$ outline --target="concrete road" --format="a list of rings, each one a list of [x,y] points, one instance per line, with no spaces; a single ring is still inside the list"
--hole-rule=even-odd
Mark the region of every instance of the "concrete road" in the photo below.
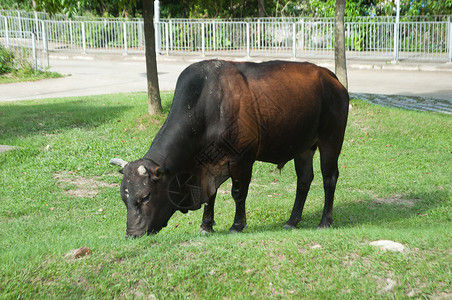
[[[20,83],[0,84],[0,101],[9,101],[80,96],[117,93],[138,92],[146,91],[146,78],[144,57],[130,57],[114,56],[107,59],[101,59],[91,56],[81,56],[77,57],[55,57],[50,60],[51,70],[63,74],[70,75],[63,78]],[[348,69],[349,83],[349,91],[353,93],[367,93],[389,95],[423,96],[441,99],[452,100],[452,64],[414,64],[402,63],[394,65],[390,64],[361,61],[349,61]],[[203,58],[188,57],[159,57],[158,66],[160,89],[166,91],[174,90],[178,76],[190,64]],[[332,61],[316,61],[321,65],[333,69]]]
[[[395,70],[374,70],[370,69],[364,70],[356,69],[352,69],[348,72],[349,82],[349,88],[350,92],[375,94],[392,95],[418,96],[435,98],[448,100],[452,100],[452,65],[450,72],[438,71],[425,71]]]

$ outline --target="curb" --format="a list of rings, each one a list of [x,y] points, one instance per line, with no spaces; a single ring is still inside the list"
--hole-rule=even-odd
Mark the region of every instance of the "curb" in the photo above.
[[[370,60],[356,59],[350,58],[347,62],[347,67],[353,69],[362,69],[411,71],[440,72],[452,72],[452,63],[448,62],[412,62],[404,61],[394,62],[386,60],[380,60],[374,59]],[[179,62],[188,63],[193,63],[210,59],[221,59],[233,61],[240,61],[259,62],[273,60],[304,61],[308,61],[330,69],[334,69],[334,59],[318,58],[313,59],[308,57],[304,58],[300,57],[295,59],[286,57],[279,57],[275,56],[259,57],[259,56],[247,58],[242,56],[210,56],[188,55],[171,56],[165,55],[157,55],[157,62],[170,62],[175,63]],[[49,55],[49,59],[60,60],[101,60],[139,62],[145,62],[145,58],[144,54],[116,54],[112,53],[96,54],[88,54],[76,53],[70,54],[66,53],[62,54],[54,53]]]

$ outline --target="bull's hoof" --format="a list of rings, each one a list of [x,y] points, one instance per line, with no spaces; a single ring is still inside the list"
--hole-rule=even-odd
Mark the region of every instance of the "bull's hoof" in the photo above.
[[[330,227],[331,227],[331,223],[324,223],[326,224],[320,223],[317,228],[319,230],[326,229]]]
[[[318,229],[324,229],[328,228],[332,225],[333,221],[333,218],[330,216],[323,216],[319,225],[318,224]]]
[[[214,230],[212,229],[206,229],[201,227],[198,232],[198,234],[202,235],[206,235],[209,234],[214,233]]]
[[[294,226],[289,224],[285,224],[283,227],[284,230],[291,230],[296,229],[296,226]]]
[[[245,227],[246,229],[247,227],[247,225],[246,224],[242,225],[244,224],[233,224],[233,226],[229,229],[229,233],[241,233]]]

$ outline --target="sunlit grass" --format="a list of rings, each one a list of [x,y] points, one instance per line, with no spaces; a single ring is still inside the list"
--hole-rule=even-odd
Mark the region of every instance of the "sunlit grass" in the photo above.
[[[289,162],[280,174],[274,165],[256,162],[247,203],[248,228],[241,234],[227,234],[234,215],[234,204],[230,194],[230,180],[220,187],[216,207],[216,233],[206,236],[197,235],[203,210],[186,214],[176,213],[163,231],[156,235],[134,240],[124,240],[126,209],[119,197],[120,174],[108,162],[112,157],[134,160],[144,156],[166,116],[148,117],[145,94],[123,94],[0,104],[0,143],[22,147],[0,155],[0,295],[4,298],[114,298],[253,298],[361,298],[450,297],[451,274],[451,169],[452,119],[447,115],[384,108],[353,99],[343,150],[339,161],[340,175],[336,196],[333,229],[317,231],[323,206],[323,193],[318,154],[315,158],[315,177],[298,230],[286,231],[281,228],[289,216],[294,199],[296,179],[293,164]],[[383,252],[369,245],[370,240],[387,239],[402,243],[409,249],[404,253]],[[65,253],[82,246],[90,247],[92,254],[82,259],[73,260],[65,258]],[[164,94],[163,104],[167,113],[173,95]],[[396,281],[395,287],[386,292],[387,278]]]

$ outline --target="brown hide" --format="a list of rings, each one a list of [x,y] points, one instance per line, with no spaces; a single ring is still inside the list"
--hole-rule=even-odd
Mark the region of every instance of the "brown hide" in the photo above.
[[[201,186],[203,190],[202,202],[206,202],[208,198],[215,193],[225,174],[227,161],[257,160],[276,164],[280,167],[300,153],[315,146],[320,137],[327,139],[331,135],[338,141],[336,147],[341,149],[348,108],[348,95],[346,90],[339,82],[333,73],[326,69],[307,63],[294,63],[289,62],[275,64],[256,73],[247,74],[246,63],[231,63],[223,68],[218,80],[222,94],[220,124],[224,131],[220,135],[216,129],[214,138],[220,137],[218,144],[222,145],[223,151],[228,153],[228,157],[208,166],[209,171],[203,171],[201,177]],[[208,176],[219,177],[214,180]]]

